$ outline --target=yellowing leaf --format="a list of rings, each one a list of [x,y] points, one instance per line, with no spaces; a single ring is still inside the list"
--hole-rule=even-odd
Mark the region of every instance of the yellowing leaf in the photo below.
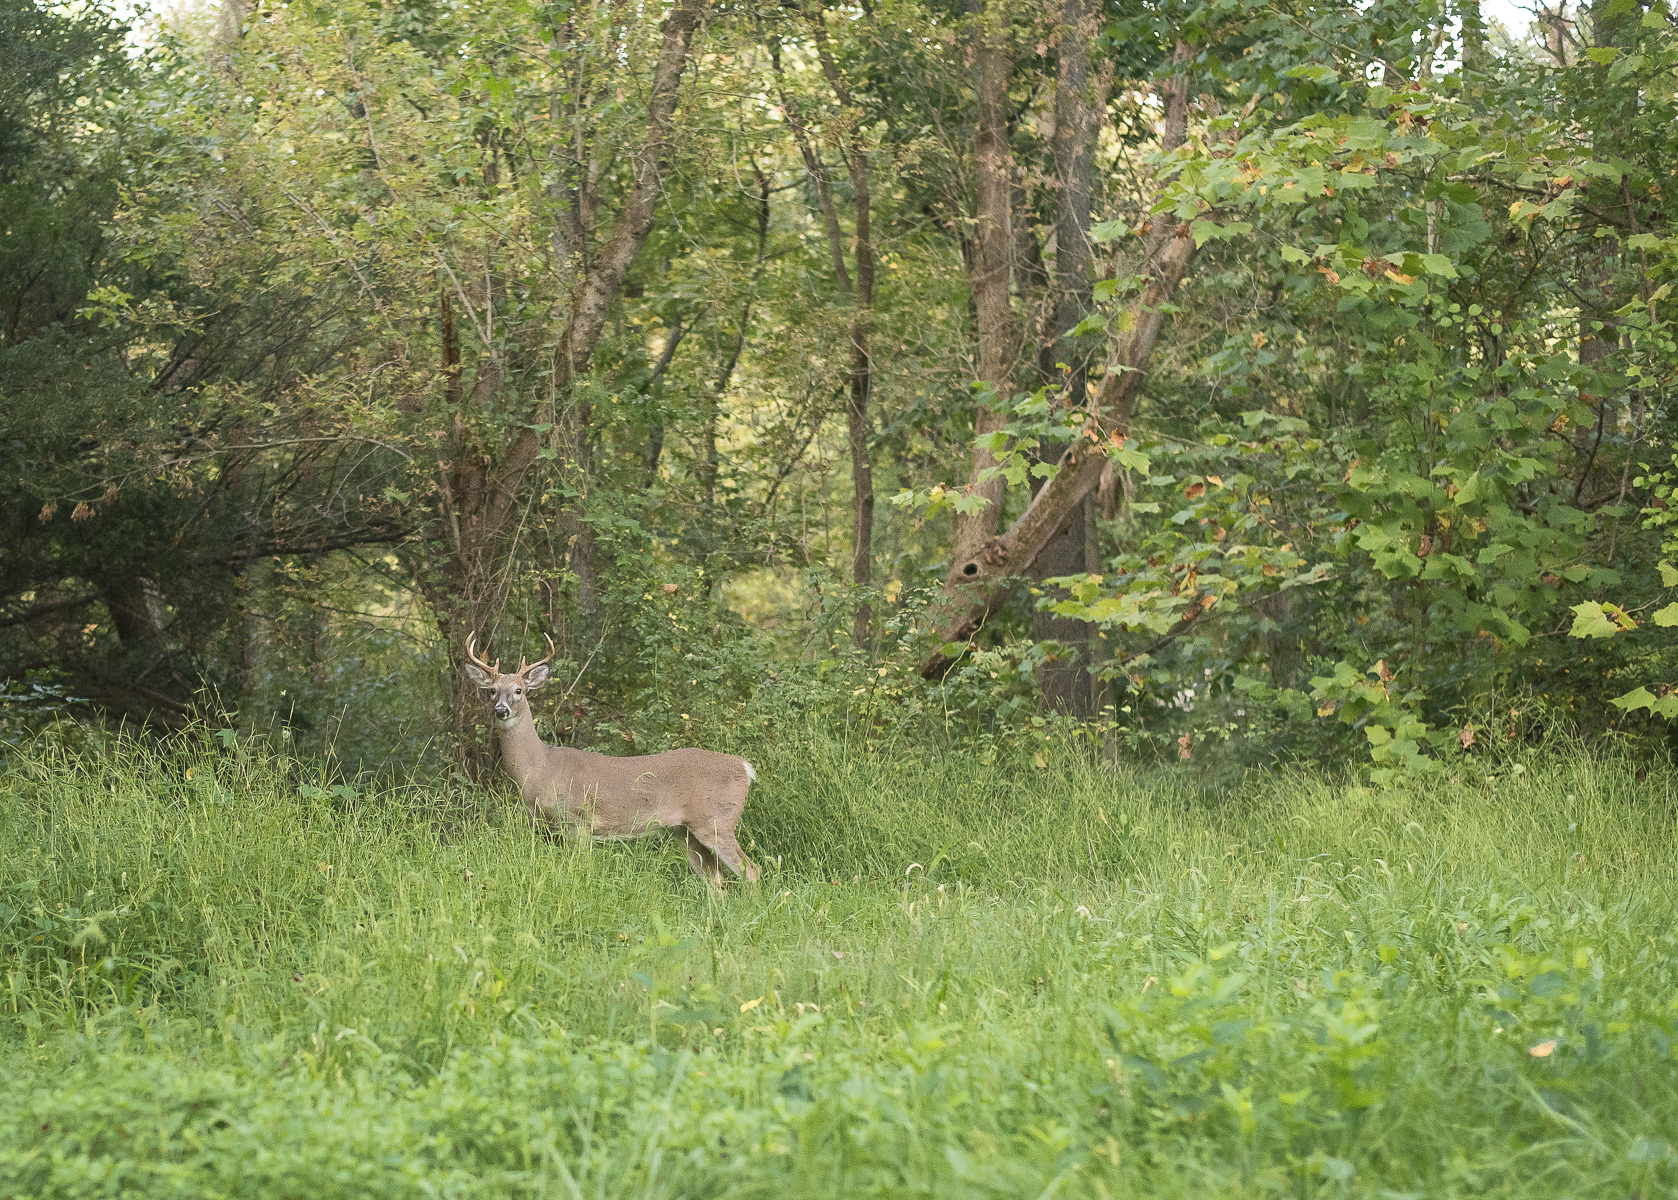
[[[739,1010],[742,1013],[751,1011],[757,1008],[763,1001],[763,997],[759,997],[745,1002],[740,1005]]]
[[[1528,1048],[1529,1055],[1536,1058],[1542,1058],[1550,1056],[1558,1046],[1558,1039],[1552,1038],[1543,1040]]]

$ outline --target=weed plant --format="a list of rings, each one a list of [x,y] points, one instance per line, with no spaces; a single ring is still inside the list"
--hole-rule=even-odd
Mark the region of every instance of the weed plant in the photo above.
[[[1216,799],[1165,773],[1113,772],[1071,754],[1017,767],[877,751],[795,729],[750,751],[760,777],[742,829],[765,876],[759,887],[708,893],[669,839],[583,848],[534,833],[510,796],[421,781],[364,794],[283,757],[206,735],[161,748],[129,742],[102,753],[25,746],[0,784],[0,1196],[938,1196],[1652,1196],[1678,1194],[1678,949],[1674,791],[1670,779],[1582,753],[1515,764],[1475,784],[1374,792],[1322,774],[1270,774]]]

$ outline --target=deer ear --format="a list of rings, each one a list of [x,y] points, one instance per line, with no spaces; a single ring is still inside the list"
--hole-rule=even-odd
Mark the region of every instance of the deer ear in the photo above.
[[[549,667],[544,663],[538,663],[529,668],[524,679],[524,685],[527,690],[535,690],[549,678]]]
[[[465,669],[471,679],[481,688],[487,688],[493,686],[493,681],[487,673],[475,665],[467,662]]]

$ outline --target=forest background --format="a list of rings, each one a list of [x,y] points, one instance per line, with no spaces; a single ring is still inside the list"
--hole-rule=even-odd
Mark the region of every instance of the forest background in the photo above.
[[[1678,573],[1663,556],[1674,475],[1672,288],[1678,221],[1664,197],[1678,145],[1678,28],[1666,3],[1539,4],[1522,22],[1490,20],[1477,3],[1186,3],[873,0],[854,6],[605,0],[245,4],[119,18],[108,8],[0,1],[0,740],[66,715],[176,729],[207,713],[367,771],[450,761],[470,779],[494,762],[480,704],[455,666],[470,632],[504,660],[558,651],[540,722],[550,738],[625,754],[692,742],[738,746],[809,720],[1043,766],[1066,745],[1183,764],[1208,786],[1280,760],[1346,761],[1378,780],[1459,771],[1558,730],[1659,748],[1672,715]]]

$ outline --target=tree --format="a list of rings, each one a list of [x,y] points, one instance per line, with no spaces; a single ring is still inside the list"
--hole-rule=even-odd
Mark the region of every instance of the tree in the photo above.
[[[502,39],[477,52],[466,36],[410,35],[400,13],[377,17],[344,11],[264,15],[236,51],[224,49],[192,119],[234,153],[202,164],[186,187],[218,220],[182,232],[183,254],[221,283],[306,276],[359,297],[357,346],[333,381],[337,426],[397,446],[409,470],[394,499],[424,524],[415,565],[446,646],[495,637],[512,584],[532,479],[540,464],[552,463],[567,479],[563,559],[586,615],[598,589],[595,537],[588,505],[594,431],[588,380],[613,307],[652,229],[673,155],[673,120],[706,0],[680,0],[658,26],[620,22],[607,8],[577,9],[555,30],[509,12]],[[454,731],[475,770],[488,751],[470,733],[481,717],[474,687],[458,676],[449,703]],[[628,90],[644,88],[641,104],[627,104]],[[226,251],[236,236],[251,252]]]
[[[844,239],[827,171],[798,100],[787,91],[778,34],[771,34],[770,53],[782,106],[819,204],[833,269],[833,277],[843,306],[849,309],[848,328],[850,359],[846,413],[852,484],[852,583],[861,590],[871,584],[874,510],[875,501],[869,443],[871,428],[869,405],[873,376],[869,339],[875,288],[875,253],[871,233],[872,211],[868,151],[861,107],[844,77],[828,39],[825,12],[816,9],[808,18],[822,74],[842,114],[833,140],[846,167],[854,206],[854,282],[845,260]],[[863,601],[857,606],[852,633],[856,645],[866,651],[872,617],[870,605]]]
[[[1092,449],[1069,450],[1056,471],[1003,536],[982,547],[958,543],[953,566],[944,588],[943,606],[934,638],[941,648],[921,665],[923,677],[939,677],[954,663],[954,649],[1008,598],[1009,580],[1026,573],[1057,532],[1065,527],[1100,481],[1107,460],[1099,441]],[[1150,281],[1111,342],[1106,369],[1091,406],[1107,435],[1123,440],[1129,426],[1131,410],[1163,325],[1166,307],[1193,260],[1196,247],[1188,226],[1180,222],[1173,210],[1156,211],[1148,235],[1143,271]],[[1183,69],[1190,57],[1187,45],[1179,42],[1174,73],[1165,88],[1166,104],[1160,140],[1163,153],[1170,154],[1183,144],[1186,127],[1188,76]],[[1000,473],[984,482],[1000,491]]]
[[[280,297],[257,295],[236,308],[195,291],[166,258],[128,259],[108,236],[124,198],[156,181],[145,164],[170,161],[173,147],[134,98],[153,78],[151,58],[130,59],[123,26],[100,8],[69,15],[22,4],[0,10],[0,221],[6,232],[0,271],[0,392],[5,398],[0,526],[6,530],[0,577],[4,670],[58,672],[71,691],[124,720],[179,725],[206,680],[236,694],[238,681],[216,667],[247,563],[266,555],[394,540],[404,532],[386,513],[355,501],[378,468],[310,433],[306,418],[270,422],[273,453],[259,457],[247,410],[198,393],[198,384],[219,378],[261,392],[321,368],[331,357],[332,333],[302,327]],[[138,324],[124,316],[145,309],[147,337],[128,336]],[[210,440],[227,443],[225,456],[209,452]]]

